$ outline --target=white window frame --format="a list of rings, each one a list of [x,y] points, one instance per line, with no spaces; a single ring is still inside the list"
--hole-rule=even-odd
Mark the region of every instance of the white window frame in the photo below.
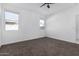
[[[44,19],[40,19],[40,28],[43,29],[45,28],[45,20]]]
[[[4,12],[5,25],[5,30],[8,31],[18,31],[19,29],[19,13],[8,10],[5,10]],[[11,24],[6,24],[7,20],[5,18],[6,14],[5,13],[8,12],[18,15],[18,17],[17,15],[18,19],[14,21],[13,19],[13,22],[10,22],[11,20],[7,23],[9,23]],[[15,23],[15,24],[12,25],[11,23]]]

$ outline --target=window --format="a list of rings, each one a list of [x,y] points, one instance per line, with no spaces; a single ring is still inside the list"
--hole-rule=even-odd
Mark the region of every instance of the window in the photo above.
[[[45,26],[45,20],[41,19],[40,20],[40,28],[44,28]]]
[[[8,11],[5,11],[5,30],[18,30],[18,21],[19,15],[16,13]]]

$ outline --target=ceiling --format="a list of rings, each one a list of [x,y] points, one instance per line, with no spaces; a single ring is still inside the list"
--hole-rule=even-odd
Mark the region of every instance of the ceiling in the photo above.
[[[47,16],[60,12],[64,10],[68,10],[66,9],[71,8],[77,5],[76,3],[58,3],[52,4],[51,3],[50,8],[45,7],[47,6],[39,7],[44,3],[8,3],[8,4],[6,2],[5,6],[6,4],[9,5],[11,5],[19,7],[23,9],[32,11],[41,15]]]

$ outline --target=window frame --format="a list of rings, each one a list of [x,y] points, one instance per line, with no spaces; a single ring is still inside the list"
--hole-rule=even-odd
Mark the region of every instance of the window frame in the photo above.
[[[40,26],[41,29],[45,29],[46,23],[47,22],[43,19],[39,19],[45,21],[42,23],[45,23],[41,26],[40,24]],[[41,25],[41,22],[40,23]]]
[[[4,10],[4,17],[5,23],[4,21],[5,26],[4,24],[5,28],[5,30],[8,31],[18,31],[19,29],[19,20],[20,14],[17,12],[16,12],[9,10]],[[7,22],[5,18],[6,14],[5,16],[5,12],[8,12],[18,15],[18,19],[17,22],[13,22],[17,24],[14,25],[18,25],[17,29],[11,29],[7,30],[6,27],[6,22]]]

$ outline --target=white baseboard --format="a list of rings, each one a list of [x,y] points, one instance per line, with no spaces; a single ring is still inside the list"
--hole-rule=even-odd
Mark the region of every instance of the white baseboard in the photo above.
[[[24,41],[33,40],[35,39],[44,37],[45,36],[40,36],[38,37],[34,37],[26,39],[18,40],[19,41],[10,42],[2,43],[1,47],[3,45],[4,45],[16,43]]]
[[[74,41],[70,41],[65,39],[62,40],[62,38],[57,37],[50,35],[49,35],[46,37],[52,38],[59,39],[57,40],[65,41],[71,43],[79,44],[79,41],[76,41],[76,38]]]

